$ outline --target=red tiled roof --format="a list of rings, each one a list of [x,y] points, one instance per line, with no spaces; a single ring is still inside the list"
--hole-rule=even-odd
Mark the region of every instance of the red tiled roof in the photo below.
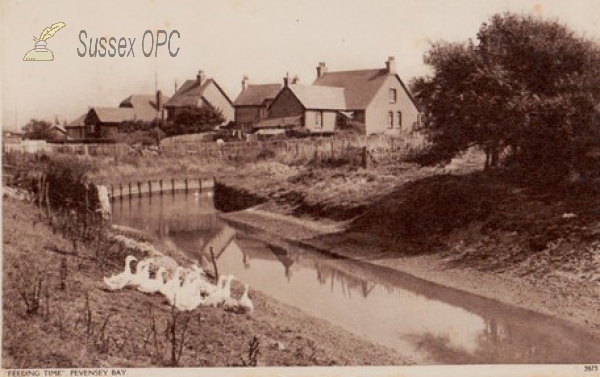
[[[234,103],[234,106],[258,106],[263,104],[266,99],[273,99],[282,88],[282,84],[263,84],[259,85],[249,85],[245,90],[240,93]]]

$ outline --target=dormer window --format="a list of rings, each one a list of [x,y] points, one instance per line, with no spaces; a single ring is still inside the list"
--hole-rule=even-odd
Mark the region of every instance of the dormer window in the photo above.
[[[391,88],[389,92],[389,102],[392,103],[396,103],[397,101],[397,90],[395,88]]]

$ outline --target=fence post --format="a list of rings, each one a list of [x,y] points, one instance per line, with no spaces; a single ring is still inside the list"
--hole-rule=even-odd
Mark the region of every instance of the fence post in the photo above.
[[[362,167],[365,169],[369,168],[368,167],[368,151],[366,146],[364,146],[362,152]]]
[[[199,190],[201,193],[202,191],[202,179],[200,178],[198,178]]]
[[[148,182],[149,195],[151,198],[152,194],[152,184],[150,180]]]
[[[160,190],[160,194],[162,197],[163,193],[163,180],[161,179],[159,180]]]
[[[171,192],[173,196],[175,193],[175,180],[173,179],[171,179],[172,188]]]
[[[138,197],[141,197],[142,196],[141,189],[141,182],[138,181],[137,183],[138,189]]]
[[[185,192],[187,195],[188,191],[188,179],[186,178],[184,179],[185,187]]]
[[[131,200],[132,194],[131,182],[128,182],[129,192],[128,198],[129,197]]]
[[[119,183],[120,198],[122,201],[123,197],[123,192],[122,183]]]

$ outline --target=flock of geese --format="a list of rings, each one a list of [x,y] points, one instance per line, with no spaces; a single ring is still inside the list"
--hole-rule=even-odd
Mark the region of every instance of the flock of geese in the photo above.
[[[218,282],[214,284],[207,280],[205,272],[195,264],[190,268],[177,267],[170,278],[164,279],[167,272],[166,268],[155,264],[152,258],[142,260],[138,262],[133,273],[130,265],[137,260],[134,256],[127,256],[125,263],[125,267],[123,271],[110,277],[105,277],[104,282],[109,290],[118,290],[128,287],[132,287],[145,294],[160,294],[164,296],[169,304],[181,311],[190,311],[200,306],[222,306],[226,309],[247,314],[253,310],[253,304],[248,295],[248,286],[246,283],[243,296],[239,299],[231,298],[231,282],[235,278],[231,275],[219,277]],[[151,278],[150,271],[153,266],[158,268],[155,275]]]

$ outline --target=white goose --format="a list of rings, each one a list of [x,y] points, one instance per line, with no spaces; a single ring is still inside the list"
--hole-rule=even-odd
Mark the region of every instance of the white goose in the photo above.
[[[216,289],[207,297],[205,301],[205,305],[209,306],[228,305],[235,305],[234,301],[231,297],[231,282],[234,278],[233,274],[226,276],[221,276],[218,281]]]
[[[182,267],[178,266],[173,275],[172,278],[159,288],[159,292],[165,296],[165,297],[171,306],[175,303],[176,296],[178,292],[181,287],[181,282],[180,278],[181,274],[184,269]]]
[[[254,307],[254,306],[248,295],[248,292],[249,288],[248,284],[245,284],[245,290],[242,296],[238,302],[238,306],[240,310],[244,313],[249,313],[253,311]]]
[[[138,287],[145,283],[149,278],[149,268],[153,263],[153,259],[147,259],[139,262],[136,267],[136,271],[128,285],[134,287]]]
[[[153,293],[157,293],[161,287],[165,285],[164,276],[165,272],[166,274],[166,269],[161,266],[158,270],[154,279],[149,278],[142,282],[138,287],[138,291],[145,293],[151,294]]]
[[[132,280],[134,275],[131,272],[131,263],[138,259],[131,255],[126,257],[124,270],[120,273],[114,275],[110,277],[104,277],[104,282],[110,290],[116,290],[124,288]]]
[[[176,298],[174,304],[177,309],[183,311],[189,311],[193,310],[200,305],[204,303],[205,299],[200,293],[200,284],[202,279],[193,276],[189,276],[181,287],[176,294]]]

